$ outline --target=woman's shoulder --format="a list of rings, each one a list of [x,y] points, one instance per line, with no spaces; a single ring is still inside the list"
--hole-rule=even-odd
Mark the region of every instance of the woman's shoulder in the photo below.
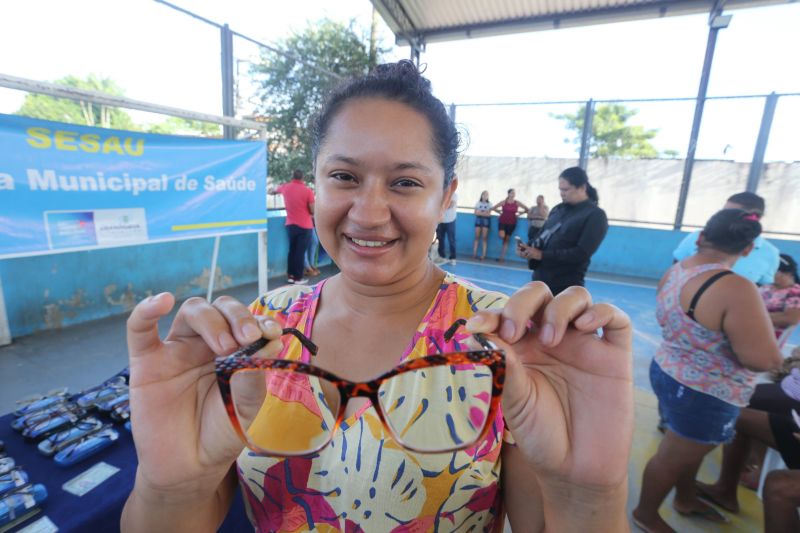
[[[306,301],[308,297],[312,295],[316,286],[298,285],[287,285],[272,290],[263,295],[250,304],[250,311],[255,315],[262,315],[271,316],[275,318],[285,317],[291,307],[299,302]]]
[[[445,279],[445,283],[454,288],[457,300],[456,304],[468,306],[474,312],[485,310],[502,309],[507,301],[508,296],[500,292],[488,290],[482,288],[452,274],[448,273]]]

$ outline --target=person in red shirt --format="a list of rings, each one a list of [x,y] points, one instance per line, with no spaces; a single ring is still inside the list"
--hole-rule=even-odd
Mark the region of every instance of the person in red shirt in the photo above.
[[[309,281],[303,277],[304,263],[304,254],[310,243],[313,229],[314,193],[304,182],[304,173],[300,170],[294,169],[291,181],[269,190],[269,194],[283,194],[286,213],[286,220],[285,224],[289,240],[288,265],[288,284],[304,284]]]

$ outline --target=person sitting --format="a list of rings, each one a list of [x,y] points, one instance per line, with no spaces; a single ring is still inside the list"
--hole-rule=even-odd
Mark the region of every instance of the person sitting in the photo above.
[[[314,215],[319,239],[340,272],[314,286],[288,285],[257,298],[249,307],[227,296],[211,302],[192,297],[181,305],[164,340],[159,337],[158,323],[175,305],[174,296],[165,292],[138,303],[128,321],[131,420],[138,461],[136,480],[121,517],[122,532],[216,531],[227,514],[238,483],[253,527],[258,531],[503,531],[506,513],[514,531],[626,531],[627,467],[633,427],[632,332],[628,317],[612,305],[593,302],[587,289],[576,287],[554,297],[543,283],[530,283],[509,297],[476,287],[435,266],[428,256],[432,235],[459,184],[454,176],[460,135],[444,107],[412,61],[384,65],[335,89],[314,119],[310,133],[317,199]],[[430,386],[466,380],[467,386]]]
[[[798,277],[798,267],[796,261],[787,254],[780,254],[779,265],[774,277],[774,283],[760,287],[760,292],[774,327],[776,338],[781,339],[785,330],[795,326],[800,322],[800,277]]]
[[[748,279],[757,285],[761,285],[773,283],[775,273],[778,267],[779,259],[779,250],[765,238],[759,235],[754,242],[753,250],[747,255],[739,258],[732,269],[735,273]],[[741,192],[729,197],[723,207],[741,209],[757,216],[758,220],[764,217],[765,211],[765,202],[763,198],[754,193],[748,192]],[[700,229],[688,234],[673,252],[674,261],[680,261],[696,253]]]
[[[800,469],[800,443],[795,436],[800,431],[792,416],[792,410],[800,411],[800,369],[795,368],[778,383],[764,383],[756,386],[747,408],[742,409],[736,423],[734,440],[723,448],[723,460],[719,476],[715,484],[697,483],[697,489],[701,496],[728,511],[738,514],[739,506],[737,491],[739,480],[748,460],[752,444],[759,443],[779,451],[784,462],[791,469]]]
[[[797,509],[800,505],[800,470],[776,470],[768,474],[765,481],[763,493],[764,515],[764,533],[783,533],[800,531],[800,520]],[[800,439],[800,434],[795,434],[796,438]]]
[[[675,531],[659,516],[658,509],[672,488],[676,489],[673,507],[682,514],[723,522],[727,519],[712,507],[697,498],[695,476],[705,455],[718,445],[732,439],[734,426],[741,407],[747,405],[759,372],[779,366],[782,360],[767,314],[754,283],[730,271],[738,259],[752,250],[754,239],[761,233],[761,226],[754,216],[740,209],[724,209],[711,217],[699,237],[697,253],[673,265],[659,282],[657,297],[657,317],[663,331],[663,339],[650,366],[650,379],[666,424],[666,432],[655,455],[649,461],[644,471],[639,503],[633,512],[633,522],[647,532],[670,532]]]

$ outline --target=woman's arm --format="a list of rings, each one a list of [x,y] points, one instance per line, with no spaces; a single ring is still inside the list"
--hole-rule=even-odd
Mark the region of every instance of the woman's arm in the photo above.
[[[734,352],[742,365],[753,371],[766,371],[781,365],[783,358],[775,337],[774,330],[760,294],[754,284],[748,280],[739,276],[727,276],[718,282],[725,298],[724,309],[722,317],[722,330],[730,340]]]
[[[770,320],[775,327],[784,328],[796,325],[800,322],[800,308],[795,309],[789,309],[782,312],[777,312],[769,313]]]
[[[528,213],[529,209],[525,204],[519,201],[517,201],[518,214],[522,215]]]
[[[504,506],[506,510],[512,531],[539,532],[544,531],[544,513],[541,490],[536,476],[535,469],[528,464],[515,445],[504,443],[502,449],[502,469],[501,474]]]
[[[216,532],[227,515],[234,496],[237,482],[235,467],[232,466],[214,492],[207,493],[175,495],[150,489],[138,473],[134,487],[123,509],[121,519],[121,531],[128,533],[147,533],[156,531],[185,532]]]

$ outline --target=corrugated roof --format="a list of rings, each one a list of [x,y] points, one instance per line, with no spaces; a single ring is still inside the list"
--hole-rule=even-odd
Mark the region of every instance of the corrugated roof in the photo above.
[[[715,0],[370,0],[396,36],[398,44],[407,44],[411,38],[424,43],[569,27],[669,16],[711,12]],[[728,0],[723,3],[725,9],[731,9],[773,4],[789,3],[795,0]]]

